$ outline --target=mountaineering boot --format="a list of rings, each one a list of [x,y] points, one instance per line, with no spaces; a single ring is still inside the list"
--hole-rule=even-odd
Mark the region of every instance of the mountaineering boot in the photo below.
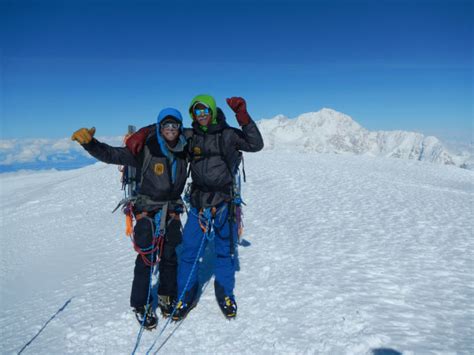
[[[159,295],[158,301],[158,305],[164,318],[168,318],[171,314],[173,311],[175,304],[176,306],[176,301],[174,297],[172,296]]]
[[[236,317],[237,313],[237,305],[234,298],[233,297],[225,296],[222,300],[218,300],[218,303],[221,310],[224,315],[227,319],[232,319]]]
[[[188,303],[184,303],[181,301],[176,305],[176,309],[174,314],[172,318],[174,322],[175,321],[179,321],[183,320],[192,309],[196,306],[196,302]]]
[[[152,329],[156,328],[157,324],[158,324],[158,320],[154,311],[153,310],[151,305],[147,305],[149,306],[143,306],[135,308],[134,309],[135,314],[136,318],[140,325],[144,324],[143,325],[143,327],[148,330],[152,330]]]

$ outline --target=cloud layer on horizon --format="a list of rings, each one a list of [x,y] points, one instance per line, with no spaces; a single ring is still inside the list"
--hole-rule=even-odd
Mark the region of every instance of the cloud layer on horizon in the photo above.
[[[21,170],[25,169],[30,170],[49,169],[53,168],[58,169],[70,169],[77,168],[97,162],[97,160],[93,158],[77,143],[73,141],[69,138],[53,139],[0,139],[0,172],[7,172]],[[452,152],[467,157],[472,156],[472,142],[448,141],[444,141]],[[98,137],[99,140],[113,146],[119,147],[123,145],[123,137],[119,136],[113,137]]]
[[[0,140],[0,166],[1,170],[6,171],[16,170],[24,168],[31,168],[36,169],[41,166],[52,167],[64,165],[86,165],[97,161],[89,155],[78,143],[70,140],[70,138],[62,138],[60,139],[16,139]],[[99,140],[113,146],[122,146],[122,137],[100,137]]]

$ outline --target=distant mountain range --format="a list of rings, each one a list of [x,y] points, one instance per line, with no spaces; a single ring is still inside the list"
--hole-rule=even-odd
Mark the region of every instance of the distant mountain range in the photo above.
[[[413,132],[401,131],[377,131],[371,132],[364,128],[347,115],[328,108],[324,108],[317,112],[305,113],[293,119],[280,115],[270,119],[263,119],[257,122],[264,138],[266,149],[293,149],[323,153],[352,154],[359,154],[425,161],[441,164],[453,165],[471,169],[474,165],[471,158],[452,153],[435,137]]]
[[[472,153],[472,145],[465,145],[457,152],[443,144],[437,138],[413,132],[399,131],[383,131],[371,132],[361,126],[349,116],[331,109],[325,108],[317,112],[306,113],[291,119],[281,115],[268,119],[264,119],[257,121],[265,141],[265,149],[299,150],[322,153],[351,154],[359,154],[410,159],[457,166],[474,170],[474,159]],[[25,169],[30,170],[53,169],[71,169],[91,164],[97,161],[69,137],[60,139],[18,139],[0,140],[0,173]],[[123,137],[99,137],[100,140],[114,146],[122,146]]]

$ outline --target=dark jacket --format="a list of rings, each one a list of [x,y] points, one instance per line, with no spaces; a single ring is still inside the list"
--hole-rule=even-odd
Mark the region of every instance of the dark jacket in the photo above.
[[[219,205],[222,201],[230,201],[233,178],[232,168],[239,156],[239,151],[256,152],[263,148],[263,140],[257,126],[253,121],[239,129],[231,127],[227,124],[222,110],[218,108],[217,124],[213,124],[208,127],[207,132],[200,130],[198,122],[193,122],[193,129],[185,129],[184,133],[188,140],[188,153],[190,157],[190,165],[192,180],[191,201],[192,207],[203,208]]]
[[[174,170],[173,163],[162,151],[158,142],[156,130],[153,130],[148,137],[143,150],[135,157],[126,147],[112,147],[95,139],[83,146],[92,156],[99,160],[109,164],[126,165],[135,167],[141,170],[141,182],[138,193],[138,199],[134,207],[139,211],[152,211],[156,209],[156,204],[150,202],[150,200],[156,202],[174,201],[180,200],[185,184],[187,176],[187,165],[186,154],[184,145],[179,145],[174,151],[168,147],[169,150],[173,151],[174,163]]]

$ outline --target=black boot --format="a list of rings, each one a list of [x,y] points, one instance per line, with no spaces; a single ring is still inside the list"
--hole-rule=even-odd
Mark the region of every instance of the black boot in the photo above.
[[[176,304],[176,299],[172,296],[159,295],[158,301],[158,305],[164,318],[168,318],[171,314]]]
[[[144,329],[151,330],[157,327],[158,321],[158,320],[154,311],[153,310],[151,305],[147,305],[149,306],[143,306],[132,309],[135,313],[136,318],[140,325],[143,325]]]
[[[174,322],[175,321],[179,321],[183,320],[192,309],[196,306],[196,302],[188,303],[184,303],[181,301],[177,304],[175,312],[172,318]]]
[[[227,319],[232,319],[236,317],[237,313],[237,305],[234,298],[232,297],[226,296],[222,299],[218,301],[219,306],[224,315]]]

